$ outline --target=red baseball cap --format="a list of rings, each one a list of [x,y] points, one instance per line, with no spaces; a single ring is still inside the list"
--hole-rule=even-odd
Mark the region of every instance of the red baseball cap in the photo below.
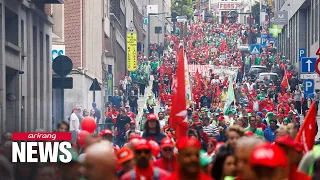
[[[108,129],[106,129],[102,130],[99,134],[101,136],[108,135],[112,135],[112,131]]]
[[[178,150],[184,149],[188,147],[194,147],[200,149],[201,149],[201,144],[199,140],[193,137],[189,138],[191,137],[183,137],[179,139],[177,143],[177,146]]]
[[[152,148],[151,146],[146,139],[140,139],[134,146],[134,150],[151,150]]]
[[[279,145],[283,145],[287,147],[292,148],[292,149],[295,148],[295,143],[294,141],[290,136],[286,135],[285,136],[281,136],[279,137],[275,140],[275,144]]]
[[[264,143],[266,144],[259,145],[254,148],[251,154],[250,159],[250,164],[252,167],[255,166],[263,166],[275,168],[275,167],[279,167],[286,168],[288,164],[287,156],[286,155],[284,151],[277,145],[273,145],[269,143]]]
[[[194,115],[193,118],[194,119],[198,119],[201,118],[197,115]]]
[[[220,116],[218,119],[218,121],[221,121],[225,119],[223,116]]]
[[[130,151],[130,149],[126,147],[123,147],[117,151],[117,160],[118,164],[123,164],[123,163],[133,159],[134,155],[132,151],[131,149]]]
[[[132,133],[134,134],[130,134],[129,139],[129,140],[136,139],[141,139],[141,136],[138,134]]]
[[[174,148],[174,142],[169,138],[165,138],[161,141],[160,146],[161,149],[169,147],[167,148]]]
[[[295,150],[299,152],[303,151],[303,145],[299,142],[295,141],[291,136],[285,135],[286,136],[281,136],[279,137],[275,140],[275,144],[279,145],[283,145],[290,148]]]
[[[243,134],[246,136],[255,136],[255,134],[254,133],[250,131],[247,131]]]
[[[156,115],[152,113],[153,114],[148,114],[147,116],[147,120],[158,120]]]

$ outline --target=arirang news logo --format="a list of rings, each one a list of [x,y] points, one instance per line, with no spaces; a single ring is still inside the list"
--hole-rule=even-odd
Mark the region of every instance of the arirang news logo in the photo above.
[[[55,133],[37,132],[21,133],[17,132],[12,134],[12,140],[13,138],[12,147],[12,162],[56,162],[69,163],[72,159],[72,154],[68,149],[72,149],[72,145],[69,141],[73,138],[72,137],[71,133]]]

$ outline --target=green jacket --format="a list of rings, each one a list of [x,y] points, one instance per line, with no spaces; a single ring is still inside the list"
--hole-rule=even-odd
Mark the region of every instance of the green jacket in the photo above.
[[[313,152],[313,154],[314,158],[313,158],[315,162],[319,157],[320,159],[320,145],[315,145],[312,150]],[[309,168],[309,173],[308,173],[311,177],[313,174],[314,162],[313,164],[312,162],[312,164]]]
[[[147,118],[143,117],[142,116],[140,123],[139,121],[140,125],[140,131],[144,131],[144,127],[145,123],[147,120]]]
[[[294,123],[293,119],[291,118],[286,117],[283,121],[283,125],[284,124]]]
[[[264,137],[264,133],[263,132],[260,128],[255,128],[257,129],[253,130],[249,127],[244,130],[246,131],[250,131],[256,135],[257,136],[259,136]]]

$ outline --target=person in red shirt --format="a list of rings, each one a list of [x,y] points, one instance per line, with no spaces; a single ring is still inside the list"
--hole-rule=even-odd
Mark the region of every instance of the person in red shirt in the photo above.
[[[266,109],[269,113],[270,112],[274,111],[274,103],[273,105],[272,101],[268,100],[265,108],[262,109]]]
[[[130,106],[128,105],[125,106],[127,115],[128,116],[132,119],[130,120],[134,120],[136,116],[135,115],[131,110],[130,112]]]
[[[290,107],[287,103],[287,101],[283,101],[281,105],[280,103],[277,108],[278,113],[279,112],[282,110],[279,110],[283,108],[284,110],[284,114],[286,114],[286,116],[289,112],[290,111]]]
[[[292,180],[311,180],[311,177],[310,177],[306,174],[297,171],[298,166],[303,154],[303,147],[301,143],[295,141],[289,136],[280,136],[275,140],[275,144],[276,144],[286,152],[289,164],[289,179]]]
[[[160,103],[160,107],[164,107],[165,106],[166,96],[166,90],[161,90],[163,91],[159,91],[161,92],[159,96]]]
[[[257,121],[256,128],[260,128],[264,131],[267,127],[266,124],[262,123],[262,112],[258,112],[256,118]]]
[[[134,168],[130,171],[124,174],[121,178],[121,180],[151,180],[158,179],[163,180],[161,179],[169,177],[169,173],[162,169],[157,167],[154,167],[151,161],[150,160],[152,157],[151,149],[153,148],[151,146],[146,139],[142,139],[134,145],[134,161],[136,164]]]
[[[112,119],[112,123],[116,123],[116,119],[119,113],[117,110],[116,106],[114,105],[111,111],[106,112],[106,116],[107,118],[111,118]]]
[[[169,172],[173,172],[176,168],[177,164],[176,156],[174,154],[174,142],[169,138],[164,138],[161,142],[160,144],[161,152],[162,157],[157,160],[154,164],[154,166],[158,167],[165,170]]]
[[[172,173],[170,177],[166,178],[163,179],[165,180],[213,180],[212,178],[203,172],[202,172],[200,164],[200,158],[199,154],[201,149],[201,145],[200,141],[195,138],[183,137],[178,140],[177,144],[177,148],[179,152],[177,156],[178,164],[179,162],[179,167],[176,171]]]
[[[123,147],[116,152],[117,158],[117,162],[121,167],[121,169],[117,174],[119,178],[127,172],[133,169],[133,159],[134,155],[132,150],[126,147]]]

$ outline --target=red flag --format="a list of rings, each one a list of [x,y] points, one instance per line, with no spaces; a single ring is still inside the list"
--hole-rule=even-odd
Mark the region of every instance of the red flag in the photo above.
[[[222,51],[224,51],[226,47],[226,43],[225,40],[222,40],[220,48],[220,51],[224,52]]]
[[[186,99],[186,91],[185,84],[186,84],[185,80],[184,63],[184,51],[182,47],[179,51],[179,56],[176,76],[177,80],[177,85],[176,89],[173,93],[172,102],[172,108],[170,114],[170,124],[173,129],[175,129],[176,137],[178,139],[187,135],[188,126],[187,121],[187,112],[186,108],[187,104]]]
[[[202,89],[202,85],[200,75],[198,71],[198,68],[196,71],[196,76],[197,84],[200,89]]]
[[[288,88],[289,85],[288,80],[287,73],[285,69],[284,78],[281,83],[281,86],[283,91]]]
[[[304,151],[305,153],[313,148],[315,142],[316,130],[316,108],[315,103],[314,101],[311,105],[309,110],[299,131],[295,139],[297,141],[302,143],[304,148]]]

